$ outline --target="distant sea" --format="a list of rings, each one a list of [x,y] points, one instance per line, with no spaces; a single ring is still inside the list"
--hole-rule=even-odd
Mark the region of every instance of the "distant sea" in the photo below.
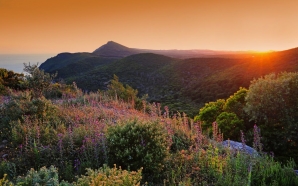
[[[48,58],[56,56],[56,54],[0,54],[0,68],[4,68],[9,70],[13,70],[14,72],[21,73],[23,72],[23,67],[24,67],[23,63],[37,64],[38,63],[39,65],[47,60]]]

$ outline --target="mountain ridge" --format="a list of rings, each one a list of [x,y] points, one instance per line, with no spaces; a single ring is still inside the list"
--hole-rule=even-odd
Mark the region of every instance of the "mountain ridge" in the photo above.
[[[128,57],[126,56],[142,53],[153,53],[167,56],[171,57],[184,59],[188,58],[209,57],[219,56],[222,57],[231,57],[231,55],[248,55],[248,56],[256,52],[250,51],[223,51],[219,50],[199,49],[181,50],[177,49],[163,50],[149,49],[131,48],[118,43],[113,41],[108,41],[107,43],[101,46],[91,53],[102,57]]]

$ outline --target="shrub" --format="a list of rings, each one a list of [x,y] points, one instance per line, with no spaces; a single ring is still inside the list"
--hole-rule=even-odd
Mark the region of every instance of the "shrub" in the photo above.
[[[18,177],[16,181],[17,183],[17,185],[27,186],[36,185],[46,185],[57,186],[59,185],[58,174],[58,170],[53,166],[52,166],[48,169],[45,167],[40,168],[40,170],[38,171],[36,171],[33,169],[30,170],[25,177]]]
[[[77,185],[83,186],[87,185],[96,186],[102,185],[109,186],[132,186],[132,185],[136,186],[140,185],[140,182],[142,178],[141,171],[142,173],[142,169],[139,169],[137,172],[133,171],[131,172],[126,170],[122,170],[121,167],[117,168],[114,164],[114,168],[110,168],[105,165],[104,166],[97,170],[87,169],[87,176],[83,176],[79,178],[76,184]]]
[[[24,63],[24,71],[28,73],[29,75],[26,76],[26,83],[28,87],[28,88],[32,90],[32,94],[34,98],[39,98],[43,96],[43,92],[49,89],[50,86],[53,80],[57,75],[57,74],[50,75],[49,73],[46,73],[38,68],[38,64],[34,65],[32,65]]]
[[[263,155],[255,160],[255,164],[252,166],[252,170],[251,181],[252,185],[264,186],[269,185],[276,185],[283,186],[294,185],[298,185],[298,178],[296,174],[293,169],[295,166],[295,164],[293,160],[288,161],[285,165],[279,162],[276,162],[272,156],[267,155]]]
[[[0,179],[0,185],[3,186],[12,186],[14,185],[10,182],[8,182],[10,181],[6,179],[6,175],[7,177],[6,173],[2,179]]]
[[[24,123],[26,118],[29,118],[29,120],[37,120],[41,123],[46,123],[50,125],[55,125],[55,122],[57,122],[58,116],[57,107],[53,105],[51,101],[48,100],[43,97],[39,98],[33,98],[29,91],[22,93],[18,95],[13,95],[11,99],[12,100],[5,104],[2,110],[1,124],[0,127],[2,131],[5,131],[5,133],[2,133],[2,137],[9,138],[11,137],[12,122],[20,121],[20,123]]]
[[[298,89],[298,73],[282,73],[278,74],[270,74],[260,78],[251,82],[246,98],[246,105],[244,109],[249,116],[251,120],[257,122],[262,131],[262,135],[264,138],[263,142],[265,150],[272,150],[282,160],[281,156],[292,157],[298,162],[297,152],[298,153],[297,147],[298,139],[297,134],[298,130],[297,126],[298,118],[298,101],[297,97]]]
[[[172,136],[172,143],[170,148],[171,152],[176,152],[182,150],[186,150],[192,145],[192,141],[187,134],[182,131],[177,130]]]
[[[243,120],[239,119],[235,113],[222,112],[216,119],[218,126],[221,131],[225,136],[225,138],[233,139],[236,140],[240,140],[240,131],[243,127]]]
[[[128,85],[126,83],[125,87],[120,81],[119,83],[119,79],[115,74],[114,77],[111,81],[111,83],[108,87],[107,93],[111,96],[113,96],[117,98],[119,98],[127,102],[132,101],[136,101],[137,97],[138,91],[134,89]]]
[[[2,161],[0,165],[0,178],[2,178],[6,177],[11,180],[16,176],[16,167],[14,163],[7,161]]]
[[[215,121],[216,121],[217,116],[219,116],[223,111],[223,107],[225,103],[225,100],[221,99],[220,99],[215,102],[212,102],[206,103],[204,107],[200,109],[199,116],[198,114],[195,118],[195,121],[203,121],[202,125],[203,129],[207,129],[212,127],[212,123]]]
[[[16,90],[18,90],[22,89],[21,84],[25,82],[22,81],[24,80],[23,77],[24,76],[23,74],[19,74],[12,71],[6,69],[0,68],[0,95],[2,94],[6,95],[5,94],[9,93],[8,88]]]
[[[135,119],[135,120],[126,122],[126,123],[117,125],[109,128],[107,134],[107,140],[109,151],[109,163],[115,163],[121,166],[126,169],[136,170],[143,167],[145,179],[157,179],[159,176],[159,174],[162,170],[162,165],[167,154],[167,143],[165,134],[167,133],[165,131],[158,122],[151,122],[143,123]]]
[[[244,108],[246,103],[245,98],[247,94],[248,90],[245,88],[240,87],[240,88],[237,92],[232,95],[227,99],[223,108],[225,112],[234,113],[240,118],[242,118],[246,116],[245,111],[244,113]]]

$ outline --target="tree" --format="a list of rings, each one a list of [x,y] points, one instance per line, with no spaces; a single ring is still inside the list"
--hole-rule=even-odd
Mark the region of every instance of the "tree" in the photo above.
[[[223,113],[223,107],[225,103],[225,100],[221,99],[220,99],[215,102],[212,102],[206,103],[204,107],[200,109],[199,113],[200,114],[195,117],[195,121],[199,121],[197,120],[203,121],[202,127],[205,129],[211,128],[212,126],[212,124],[221,113],[222,111]]]
[[[235,113],[238,117],[242,118],[245,115],[244,108],[246,104],[245,98],[247,94],[248,90],[246,88],[240,87],[240,89],[226,100],[224,107],[223,106],[224,111],[229,112]]]
[[[120,81],[119,83],[119,79],[115,74],[114,77],[111,81],[111,82],[108,86],[108,94],[112,96],[112,95],[123,100],[128,102],[129,101],[136,101],[137,97],[138,91],[134,89],[128,85],[126,85],[124,86]]]
[[[0,68],[0,94],[7,92],[5,91],[7,87],[10,88],[17,90],[18,89],[22,89],[21,84],[22,84],[24,80],[24,76],[23,74],[15,73],[6,69],[2,68]]]
[[[238,118],[236,114],[234,113],[222,112],[216,119],[216,121],[218,125],[219,128],[224,135],[225,139],[226,138],[237,140],[235,139],[240,140],[240,130],[243,130],[243,120]]]
[[[298,128],[298,73],[281,73],[279,74],[270,74],[252,81],[246,97],[246,101],[245,112],[249,115],[251,120],[257,122],[262,131],[262,137],[263,135],[267,141],[263,141],[265,144],[265,150],[274,150],[277,154],[294,153],[297,161]]]
[[[46,73],[38,68],[38,64],[34,65],[30,65],[30,63],[27,65],[25,62],[24,64],[24,71],[29,74],[27,75],[26,76],[27,84],[30,90],[31,88],[33,96],[33,97],[38,98],[42,96],[43,95],[43,91],[47,90],[50,86],[53,80],[57,75],[57,73],[52,75],[51,75],[48,73]]]

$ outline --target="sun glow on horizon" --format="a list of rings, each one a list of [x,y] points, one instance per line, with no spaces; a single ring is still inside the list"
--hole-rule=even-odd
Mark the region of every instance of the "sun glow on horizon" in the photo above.
[[[265,54],[269,53],[276,52],[276,50],[253,50],[252,52],[261,54]]]
[[[173,49],[183,50],[200,49],[234,51],[251,51],[267,52],[284,50],[298,46],[297,28],[298,16],[298,1],[289,1],[282,3],[276,0],[268,2],[255,0],[249,1],[232,0],[220,3],[214,1],[192,0],[187,1],[181,0],[165,0],[161,1],[155,0],[148,1],[130,0],[117,0],[113,1],[95,0],[88,0],[88,4],[78,0],[66,0],[62,1],[54,0],[48,1],[28,0],[24,1],[12,0],[0,0],[0,25],[6,25],[0,28],[0,53],[59,53],[63,51],[72,52],[91,52],[111,39],[128,47],[146,49]]]

